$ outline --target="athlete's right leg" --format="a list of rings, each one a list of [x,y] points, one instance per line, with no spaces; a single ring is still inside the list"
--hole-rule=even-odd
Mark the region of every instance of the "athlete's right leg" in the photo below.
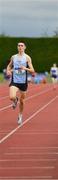
[[[17,104],[18,99],[16,95],[18,90],[18,88],[12,85],[11,87],[10,85],[10,100],[14,101],[13,102],[13,109],[15,109]]]
[[[53,88],[55,91],[57,83],[57,78],[52,78]]]
[[[18,88],[12,85],[11,87],[10,85],[10,100],[12,100],[12,101],[16,99],[16,94],[18,90]]]

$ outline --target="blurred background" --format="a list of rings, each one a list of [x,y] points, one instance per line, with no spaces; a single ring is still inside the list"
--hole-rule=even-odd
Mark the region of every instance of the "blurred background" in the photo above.
[[[52,65],[54,63],[58,64],[58,0],[0,0],[0,81],[2,78],[2,74],[4,69],[6,69],[7,65],[9,62],[12,55],[17,53],[17,44],[19,41],[23,41],[26,45],[26,53],[27,53],[31,56],[33,65],[37,73],[42,73],[49,72]]]

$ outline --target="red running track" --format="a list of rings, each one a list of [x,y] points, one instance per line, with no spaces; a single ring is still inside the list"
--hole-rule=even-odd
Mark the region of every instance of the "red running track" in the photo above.
[[[4,87],[2,84],[0,87],[0,180],[40,180],[38,179],[43,180],[43,179],[48,180],[57,180],[58,178],[58,86],[56,90],[52,90],[52,85],[47,84],[43,85],[29,85],[29,88],[27,94],[24,111],[23,115],[24,119],[22,125],[20,126],[17,125],[18,107],[14,112],[12,109],[8,94],[9,89],[7,84],[5,85],[4,83]]]

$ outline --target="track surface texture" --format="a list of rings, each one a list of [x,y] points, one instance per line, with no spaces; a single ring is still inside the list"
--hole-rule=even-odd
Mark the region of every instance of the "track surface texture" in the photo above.
[[[12,106],[10,99],[9,101],[9,89],[8,84],[6,84],[0,85],[0,180],[58,180],[58,85],[55,90],[53,89],[52,84],[46,84],[48,83],[44,84],[29,84],[29,87],[27,93],[23,115],[23,121],[22,125],[18,125],[17,122],[18,115],[19,109],[19,102],[17,108],[13,111]]]

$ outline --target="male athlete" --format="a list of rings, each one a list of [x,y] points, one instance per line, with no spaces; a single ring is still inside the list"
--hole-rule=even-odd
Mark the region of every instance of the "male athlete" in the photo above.
[[[18,45],[18,54],[13,55],[10,60],[10,62],[7,67],[7,75],[10,75],[11,76],[10,91],[10,98],[13,102],[13,109],[15,109],[17,105],[18,100],[18,96],[17,98],[16,94],[19,89],[20,93],[20,98],[19,109],[18,124],[21,124],[22,122],[22,115],[24,107],[24,101],[26,96],[27,86],[28,88],[27,76],[27,72],[32,73],[34,73],[34,70],[30,56],[25,53],[26,46],[25,45],[23,42],[19,42]]]
[[[52,79],[53,85],[53,89],[56,89],[56,85],[58,81],[58,68],[56,64],[53,64],[53,65],[50,70],[50,74]]]

